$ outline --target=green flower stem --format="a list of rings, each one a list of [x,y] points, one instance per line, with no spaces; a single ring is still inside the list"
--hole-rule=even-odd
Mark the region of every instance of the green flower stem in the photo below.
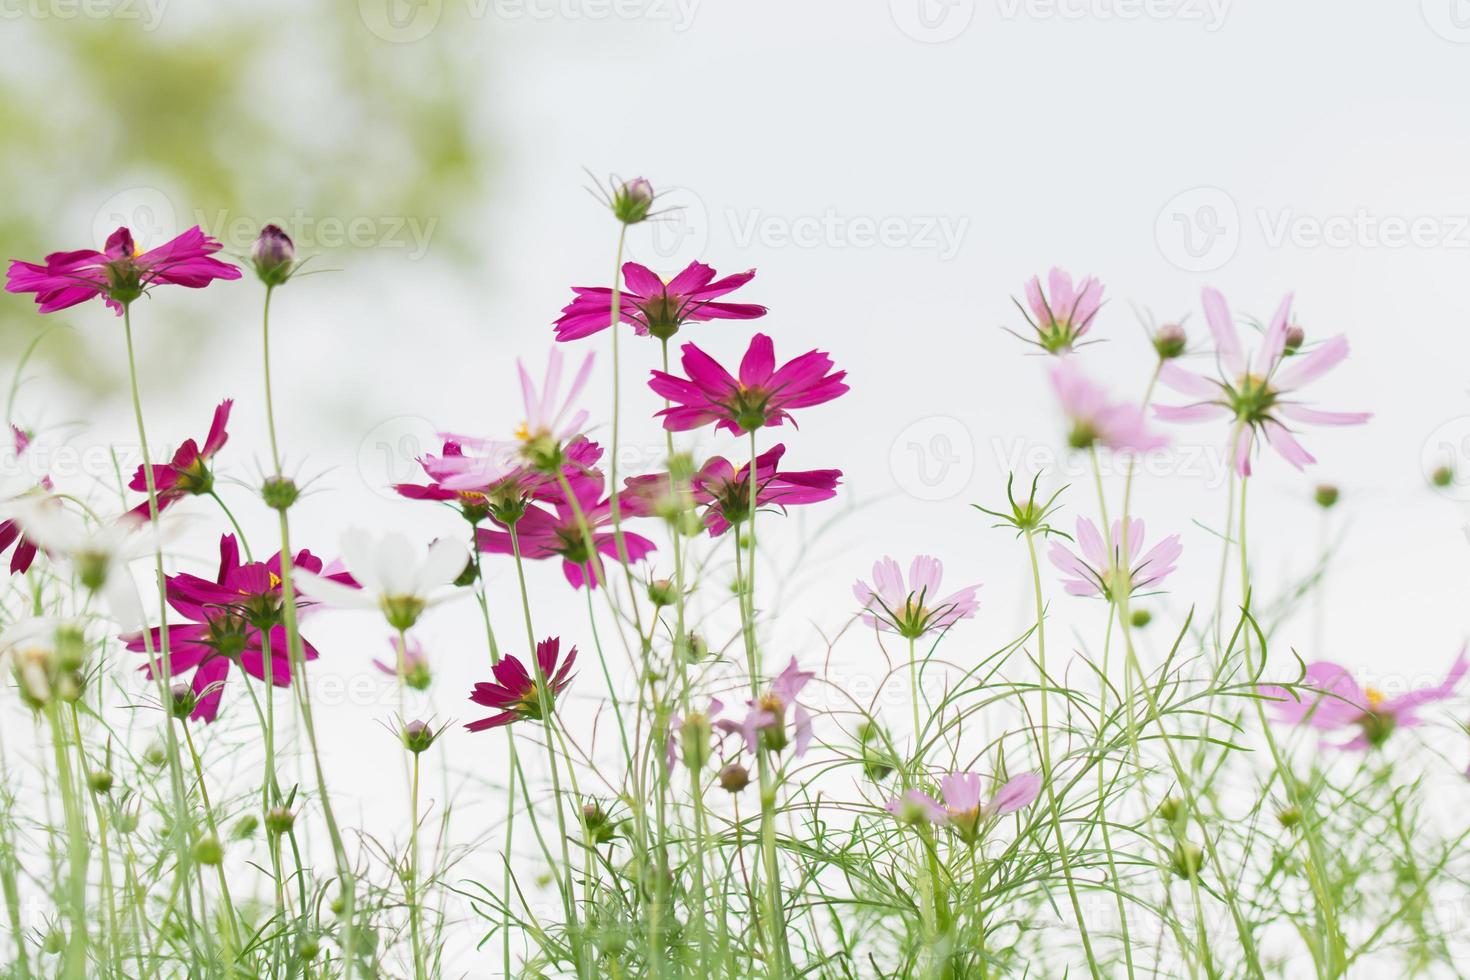
[[[185,741],[193,764],[208,829],[215,838],[222,841],[208,792],[201,758],[195,746],[186,720],[181,719],[180,724],[184,731]],[[229,928],[229,936],[233,953],[238,955],[242,950],[238,928],[238,922],[222,860],[215,868],[225,908],[225,913]]]

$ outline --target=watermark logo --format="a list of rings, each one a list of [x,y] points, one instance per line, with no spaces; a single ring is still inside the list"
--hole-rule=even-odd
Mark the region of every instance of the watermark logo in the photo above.
[[[951,260],[959,253],[970,224],[969,216],[936,215],[889,216],[844,215],[831,208],[820,214],[790,216],[770,214],[756,209],[747,212],[727,211],[725,215],[734,244],[740,249],[756,245],[769,248],[795,247],[806,249],[865,249],[922,250],[933,251],[941,261]]]
[[[357,455],[358,471],[365,485],[381,496],[392,499],[399,497],[393,486],[402,483],[425,483],[427,478],[417,461],[422,455],[439,452],[442,446],[439,430],[426,419],[416,416],[400,416],[382,421],[366,434],[360,443]]]
[[[1435,34],[1448,41],[1458,44],[1470,44],[1470,0],[1421,0],[1421,13],[1426,23]]]
[[[711,225],[709,211],[701,197],[687,187],[673,187],[659,191],[654,204],[654,216],[631,229],[626,248],[628,257],[659,272],[675,272],[681,256],[695,256],[703,254],[709,243]]]
[[[943,43],[954,39],[962,34],[972,24],[976,11],[976,0],[889,0],[890,15],[901,32],[912,39],[924,43]]]
[[[169,0],[0,0],[0,21],[28,19],[41,21],[108,20],[138,24],[141,31],[150,32],[157,30]]]
[[[443,12],[443,0],[359,0],[359,14],[364,24],[371,33],[385,41],[398,44],[415,42],[427,36],[438,24]]]
[[[1173,21],[1199,24],[1210,34],[1223,27],[1233,0],[998,0],[1001,16],[1006,19],[1024,18],[1041,20],[1093,21]]]
[[[1449,472],[1449,482],[1442,485],[1435,483],[1440,493],[1459,501],[1470,501],[1470,416],[1461,416],[1443,423],[1430,434],[1421,448],[1421,468],[1426,481],[1435,481],[1436,476]]]
[[[1241,238],[1241,223],[1239,211],[1233,198],[1222,189],[1212,186],[1200,186],[1181,192],[1165,204],[1156,219],[1155,238],[1160,251],[1169,262],[1182,270],[1190,272],[1210,272],[1223,267],[1236,254]]]
[[[180,232],[177,216],[171,199],[160,190],[150,187],[134,187],[119,192],[108,199],[95,213],[92,225],[93,240],[99,247],[119,226],[128,228],[138,248],[145,251],[166,243]]]
[[[910,496],[922,501],[935,502],[952,499],[968,487],[974,472],[975,448],[972,434],[966,425],[957,418],[946,416],[932,416],[915,421],[900,432],[891,445],[889,458],[890,470],[897,485]]]

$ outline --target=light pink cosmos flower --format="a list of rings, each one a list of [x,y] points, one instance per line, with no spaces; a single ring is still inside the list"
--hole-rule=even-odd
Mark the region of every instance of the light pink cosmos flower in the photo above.
[[[832,371],[834,365],[828,353],[812,350],[777,368],[771,339],[765,334],[755,334],[741,362],[738,379],[694,344],[683,345],[682,364],[688,379],[653,370],[649,388],[673,404],[657,414],[669,431],[691,430],[713,422],[716,427],[740,436],[764,426],[776,426],[792,418],[789,410],[824,404],[848,391],[844,371]]]
[[[630,261],[622,266],[625,288],[621,293],[620,321],[633,325],[636,334],[665,340],[674,335],[684,323],[724,319],[750,319],[764,316],[767,310],[765,306],[714,301],[748,283],[756,273],[752,270],[715,280],[715,269],[696,260],[667,283],[645,266]],[[555,323],[556,339],[563,342],[583,338],[608,328],[611,324],[612,289],[604,287],[573,287],[575,297]]]
[[[1087,333],[1102,301],[1104,286],[1093,277],[1087,277],[1075,285],[1069,272],[1054,267],[1049,274],[1049,296],[1044,292],[1039,277],[1034,277],[1026,284],[1027,308],[1022,306],[1022,311],[1037,336],[1035,343],[1049,353],[1060,354],[1070,352],[1081,337]]]
[[[1230,418],[1235,422],[1233,466],[1242,477],[1251,475],[1251,453],[1257,438],[1264,438],[1276,452],[1298,469],[1317,461],[1297,440],[1287,423],[1339,426],[1362,424],[1371,418],[1371,413],[1325,411],[1310,407],[1293,397],[1300,388],[1322,376],[1348,356],[1348,341],[1338,334],[1305,353],[1288,354],[1292,295],[1288,294],[1274,315],[1261,347],[1252,358],[1247,357],[1225,298],[1217,290],[1206,288],[1202,297],[1206,318],[1215,339],[1221,375],[1218,379],[1195,374],[1168,360],[1160,368],[1159,381],[1174,390],[1199,400],[1184,406],[1153,406],[1157,418],[1175,422],[1196,422]]]
[[[8,271],[6,290],[13,293],[34,293],[41,314],[63,310],[99,296],[120,316],[126,306],[156,284],[170,284],[199,289],[216,280],[234,280],[241,277],[238,267],[211,257],[223,246],[196,226],[157,248],[144,252],[137,247],[128,228],[120,227],[107,239],[103,251],[83,250],[48,254],[41,265],[13,259]]]
[[[1100,596],[1115,601],[1123,597],[1116,587],[1119,577],[1126,574],[1129,595],[1150,587],[1160,585],[1175,569],[1183,548],[1178,535],[1170,535],[1140,557],[1145,537],[1145,523],[1136,517],[1129,520],[1127,541],[1128,555],[1126,563],[1121,560],[1123,544],[1123,524],[1115,520],[1111,528],[1112,557],[1096,525],[1086,518],[1079,518],[1077,524],[1077,543],[1082,553],[1080,557],[1060,542],[1053,542],[1048,556],[1054,566],[1068,576],[1064,581],[1065,591],[1074,596]]]
[[[428,658],[421,644],[415,639],[410,638],[406,645],[396,636],[389,639],[392,655],[392,662],[375,659],[372,662],[375,668],[385,674],[399,678],[407,686],[416,690],[425,690],[431,684],[432,676]]]
[[[1039,773],[1028,772],[1017,775],[998,788],[988,801],[982,802],[982,776],[971,772],[950,773],[941,779],[942,805],[924,792],[913,788],[891,799],[884,807],[888,812],[907,822],[925,821],[931,823],[950,826],[964,842],[973,843],[982,836],[982,820],[1016,812],[1032,804],[1038,797],[1043,784]]]
[[[1396,729],[1419,727],[1425,723],[1418,712],[1426,706],[1451,699],[1470,666],[1466,648],[1462,648],[1444,681],[1437,685],[1391,698],[1372,686],[1359,686],[1346,667],[1327,661],[1317,661],[1307,667],[1302,685],[1320,692],[1314,695],[1276,685],[1262,685],[1257,689],[1263,696],[1274,699],[1269,706],[1278,722],[1300,725],[1305,724],[1322,731],[1335,732],[1355,727],[1361,730],[1356,736],[1334,747],[1346,750],[1361,750],[1380,747]]]
[[[747,703],[748,712],[742,721],[722,719],[715,722],[715,727],[729,733],[738,733],[743,737],[748,751],[755,753],[759,748],[778,753],[787,746],[786,715],[789,709],[793,715],[794,754],[798,757],[805,755],[813,736],[812,720],[809,712],[796,698],[816,673],[799,669],[796,658],[792,657],[787,666],[773,682],[768,692],[756,701]]]
[[[1087,377],[1073,359],[1066,359],[1055,365],[1050,372],[1050,381],[1063,410],[1070,420],[1069,444],[1076,449],[1087,449],[1100,444],[1114,451],[1149,452],[1168,445],[1169,439],[1149,431],[1142,408],[1134,403],[1113,401],[1104,389]]]
[[[946,630],[962,619],[972,618],[978,610],[976,595],[979,585],[967,586],[943,598],[938,597],[944,569],[939,559],[920,554],[910,564],[907,585],[898,562],[887,556],[873,565],[872,586],[860,580],[854,584],[853,593],[866,611],[861,618],[868,627],[896,633],[913,640],[927,633]]]

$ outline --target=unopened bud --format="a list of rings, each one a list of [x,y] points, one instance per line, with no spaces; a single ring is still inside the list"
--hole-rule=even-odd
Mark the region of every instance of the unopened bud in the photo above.
[[[668,579],[657,579],[648,584],[648,597],[655,607],[663,607],[673,605],[678,596],[678,591],[674,583]]]
[[[282,476],[274,476],[266,479],[263,484],[261,490],[262,497],[267,506],[274,510],[285,511],[295,504],[300,495],[299,489],[292,479]]]
[[[1133,609],[1130,615],[1130,620],[1131,624],[1134,628],[1141,629],[1146,627],[1152,622],[1152,614],[1146,609]]]
[[[96,794],[103,795],[109,793],[114,783],[114,778],[111,772],[102,769],[93,771],[87,776],[89,788]]]
[[[616,218],[625,225],[640,223],[646,219],[655,197],[654,191],[650,182],[644,178],[640,177],[614,186],[612,198],[612,209]]]
[[[1303,328],[1294,324],[1287,328],[1285,338],[1284,348],[1286,353],[1294,353],[1300,349],[1304,342],[1305,338],[1305,334]]]
[[[401,732],[401,739],[404,745],[411,753],[418,754],[424,752],[431,746],[439,734],[426,722],[417,720],[406,723]]]
[[[211,834],[206,834],[197,840],[192,849],[193,857],[198,863],[208,866],[217,866],[223,861],[223,848],[218,838]]]
[[[750,783],[750,775],[748,770],[738,763],[732,763],[722,768],[718,777],[721,788],[733,794],[741,792]]]
[[[287,806],[275,806],[266,810],[264,818],[265,825],[269,833],[278,836],[288,834],[294,829],[295,815]]]
[[[1185,351],[1187,344],[1187,336],[1182,326],[1175,324],[1167,324],[1160,327],[1152,339],[1153,345],[1161,360],[1169,360],[1181,356]]]
[[[293,241],[280,227],[269,223],[261,231],[252,247],[251,258],[258,277],[268,286],[277,286],[287,282],[295,268],[296,254]]]
[[[1334,506],[1339,500],[1340,492],[1338,487],[1328,484],[1322,484],[1315,489],[1314,496],[1315,501],[1322,509],[1328,509]]]

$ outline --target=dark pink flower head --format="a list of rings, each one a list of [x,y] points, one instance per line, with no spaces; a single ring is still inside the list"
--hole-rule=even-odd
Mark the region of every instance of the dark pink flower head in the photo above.
[[[99,296],[120,316],[126,306],[157,284],[170,284],[199,289],[217,279],[232,280],[240,278],[239,268],[212,257],[223,246],[196,226],[168,242],[145,253],[138,249],[128,229],[121,226],[108,238],[103,251],[87,250],[52,253],[40,264],[13,260],[8,271],[6,290],[13,293],[33,293],[42,314],[63,310]]]
[[[577,652],[575,646],[561,659],[559,637],[552,637],[537,643],[535,671],[529,671],[519,658],[511,655],[502,658],[492,669],[494,681],[476,683],[468,699],[473,703],[496,710],[497,714],[465,724],[468,731],[479,732],[524,720],[535,721],[543,720],[541,683],[545,684],[545,700],[554,711],[555,698],[571,683]]]
[[[211,426],[202,447],[192,439],[184,441],[169,463],[152,465],[152,470],[156,493],[157,507],[160,513],[168,506],[186,496],[210,493],[213,488],[213,474],[209,466],[213,457],[229,440],[226,428],[233,403],[232,399],[225,399],[215,410]],[[146,493],[148,486],[144,467],[140,465],[129,485],[129,489]],[[151,518],[149,505],[146,500],[132,511],[144,520]]]
[[[750,516],[749,463],[737,470],[726,458],[716,456],[707,461],[691,479],[689,490],[695,505],[703,508],[702,519],[711,536],[718,536]],[[785,510],[788,506],[816,503],[834,498],[842,474],[840,470],[778,471],[777,467],[785,451],[784,445],[778,444],[756,458],[756,508],[772,506]],[[655,513],[666,504],[677,506],[677,501],[670,501],[671,482],[667,473],[628,478],[625,482],[628,491],[645,500],[647,509]]]
[[[1288,341],[1294,328],[1290,325],[1292,295],[1287,294],[1268,327],[1262,346],[1251,359],[1246,355],[1227,303],[1219,292],[1208,287],[1202,296],[1205,313],[1217,347],[1219,378],[1212,378],[1190,372],[1167,360],[1160,368],[1159,380],[1169,387],[1198,401],[1182,406],[1155,405],[1155,416],[1170,422],[1191,422],[1232,419],[1233,466],[1243,477],[1251,474],[1251,453],[1257,438],[1263,438],[1278,454],[1299,469],[1317,460],[1298,443],[1288,423],[1340,426],[1361,424],[1371,419],[1371,413],[1331,412],[1309,407],[1294,396],[1299,389],[1330,371],[1348,355],[1348,341],[1339,334],[1303,354]]]
[[[976,595],[979,585],[967,586],[945,597],[939,596],[943,572],[943,565],[937,558],[921,555],[911,561],[907,584],[897,562],[891,556],[874,563],[872,586],[860,580],[854,584],[854,594],[864,609],[862,620],[869,627],[899,634],[910,639],[916,639],[930,632],[943,631],[963,619],[973,618],[978,610]]]
[[[790,741],[798,758],[804,755],[813,737],[811,714],[797,699],[801,691],[815,676],[814,672],[801,670],[793,656],[787,666],[773,682],[768,692],[754,701],[747,702],[747,715],[740,721],[724,719],[715,722],[715,727],[728,733],[738,733],[743,737],[748,751],[753,753],[760,749],[775,753],[783,750]],[[794,726],[789,738],[786,718],[789,710],[792,714]]]
[[[790,410],[824,404],[848,391],[844,371],[833,371],[833,362],[828,354],[813,349],[777,368],[771,339],[763,334],[755,334],[742,361],[736,378],[694,344],[683,345],[682,364],[688,379],[654,370],[649,386],[672,405],[658,413],[669,431],[691,430],[709,423],[738,435],[791,419]]]
[[[250,675],[264,680],[268,677],[264,650],[269,642],[269,678],[275,686],[288,687],[292,679],[286,631],[281,621],[282,597],[279,554],[266,562],[241,563],[234,536],[222,536],[220,569],[214,582],[185,572],[166,578],[166,593],[169,605],[188,623],[168,626],[169,666],[174,677],[193,669],[192,690],[197,701],[190,717],[208,723],[216,719],[231,664],[241,666]],[[141,633],[124,637],[128,650],[143,653],[151,647],[156,660],[143,668],[150,678],[161,665],[162,628],[152,628],[147,641]],[[323,572],[322,561],[303,549],[294,560],[295,566],[314,572]],[[302,638],[304,659],[313,660],[319,656],[315,648]],[[345,573],[329,571],[325,573],[347,585],[353,582]]]
[[[1360,686],[1346,667],[1327,661],[1317,661],[1307,667],[1302,685],[1317,694],[1272,684],[1258,687],[1259,694],[1274,700],[1269,706],[1279,722],[1310,726],[1322,731],[1334,732],[1357,727],[1358,735],[1336,746],[1347,751],[1381,747],[1396,729],[1419,727],[1425,723],[1418,713],[1426,706],[1451,699],[1470,666],[1467,650],[1463,647],[1445,679],[1440,684],[1392,697],[1371,686]]]
[[[1068,593],[1077,596],[1100,596],[1116,602],[1125,595],[1118,586],[1121,580],[1127,580],[1127,595],[1158,585],[1175,569],[1183,548],[1178,535],[1170,535],[1140,557],[1145,539],[1145,524],[1140,518],[1129,519],[1127,539],[1127,562],[1122,560],[1124,543],[1122,521],[1114,521],[1111,530],[1112,552],[1110,556],[1108,547],[1095,524],[1086,518],[1079,518],[1077,524],[1077,543],[1081,552],[1081,557],[1059,542],[1054,542],[1048,555],[1054,566],[1065,574],[1064,587]]]
[[[947,774],[941,779],[942,805],[926,793],[913,789],[891,799],[884,808],[902,821],[912,823],[925,822],[949,826],[965,843],[973,843],[982,838],[985,820],[1015,812],[1033,803],[1038,797],[1043,784],[1039,773],[1028,772],[1017,775],[998,788],[988,801],[983,800],[982,777],[972,771]]]
[[[1089,449],[1099,444],[1115,451],[1145,453],[1168,445],[1167,438],[1149,431],[1142,408],[1134,403],[1113,401],[1103,388],[1087,377],[1073,358],[1059,362],[1050,370],[1050,380],[1059,402],[1070,423],[1069,444],[1076,449]]]
[[[1048,288],[1045,292],[1039,278],[1034,276],[1026,285],[1027,304],[1021,309],[1038,338],[1035,343],[1049,353],[1060,354],[1070,352],[1081,337],[1087,333],[1101,304],[1104,288],[1098,280],[1089,276],[1075,285],[1069,272],[1054,267],[1049,274]]]
[[[640,264],[628,262],[623,267],[625,287],[620,296],[620,320],[633,325],[636,334],[668,340],[686,323],[725,319],[750,319],[764,316],[768,310],[763,306],[714,301],[748,283],[756,273],[752,270],[716,280],[714,268],[695,261],[666,284],[658,275]],[[562,311],[562,315],[555,323],[556,339],[563,342],[579,339],[608,328],[612,321],[612,290],[605,287],[574,287],[574,299]]]
[[[610,527],[612,520],[612,497],[602,497],[604,481],[602,474],[595,471],[568,481],[576,500],[575,504],[555,487],[546,487],[541,497],[548,506],[530,505],[513,525],[500,522],[492,512],[491,518],[507,530],[483,528],[476,531],[477,546],[481,552],[514,555],[518,547],[521,558],[537,560],[558,557],[562,558],[564,575],[574,588],[596,588],[598,579],[603,574],[601,556],[619,559],[617,536]],[[621,535],[629,562],[642,561],[656,546],[646,537],[624,530]],[[640,498],[626,491],[619,497],[620,511],[625,516],[639,515],[644,512]],[[589,534],[585,536],[578,516],[579,508]],[[588,547],[587,536],[591,538],[592,549]],[[516,534],[513,541],[510,526]]]
[[[31,441],[30,433],[12,424],[13,453],[0,459],[0,506],[34,493],[49,494],[54,487],[48,475],[42,475],[38,478],[29,471],[31,464],[26,457]],[[24,574],[29,571],[39,550],[38,545],[25,532],[15,518],[0,519],[0,555],[15,546],[9,564],[10,574]]]

